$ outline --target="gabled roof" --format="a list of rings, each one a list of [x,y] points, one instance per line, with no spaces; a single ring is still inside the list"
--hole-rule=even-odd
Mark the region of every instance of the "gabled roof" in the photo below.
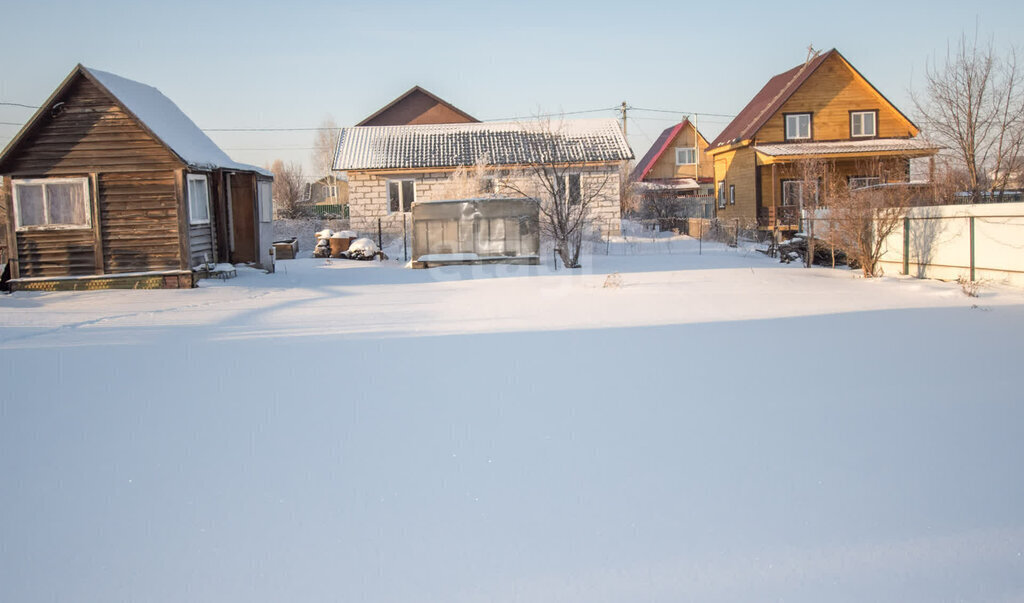
[[[169,99],[156,88],[110,73],[78,65],[64,81],[11,142],[0,156],[0,163],[17,147],[19,142],[49,113],[53,103],[79,74],[87,78],[105,92],[128,114],[185,164],[190,167],[204,170],[215,169],[224,169],[254,172],[272,177],[271,172],[255,166],[235,162],[204,133]]]
[[[651,147],[642,159],[638,162],[630,176],[630,180],[636,182],[641,181],[646,176],[656,163],[668,149],[673,141],[683,129],[691,124],[687,118],[680,123],[665,129],[654,142]],[[697,136],[698,142],[701,137],[694,125],[694,130]]]
[[[916,125],[876,88],[836,49],[832,49],[808,61],[772,78],[730,123],[708,147],[709,151],[752,138],[765,124],[813,74],[823,64],[832,57],[837,57],[859,77],[895,111],[916,129]]]
[[[768,82],[726,127],[710,145],[710,149],[749,139],[763,126],[819,67],[830,57],[839,53],[833,48],[804,63],[771,78]]]
[[[341,130],[334,166],[334,170],[399,169],[453,167],[475,164],[482,157],[491,165],[525,165],[543,163],[580,163],[618,161],[632,159],[633,155],[615,119],[566,120],[548,129],[544,124],[533,122],[503,122],[393,126],[372,126],[345,128]]]
[[[466,122],[477,123],[480,121],[418,85],[416,85],[392,101],[382,108],[358,123],[357,126],[363,126],[371,122],[376,118],[392,109],[416,94],[420,94],[424,95],[457,114],[465,118]]]

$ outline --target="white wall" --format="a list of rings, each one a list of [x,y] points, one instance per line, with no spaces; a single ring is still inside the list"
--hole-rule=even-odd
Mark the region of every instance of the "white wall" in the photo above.
[[[909,226],[907,243],[909,248],[909,275],[953,281],[959,277],[970,278],[971,254],[970,226],[972,216],[974,221],[974,250],[975,278],[1024,287],[1024,203],[1000,203],[1002,204],[955,205],[913,208],[908,212]],[[902,274],[904,270],[904,231],[902,225],[887,238],[880,265],[885,274]]]

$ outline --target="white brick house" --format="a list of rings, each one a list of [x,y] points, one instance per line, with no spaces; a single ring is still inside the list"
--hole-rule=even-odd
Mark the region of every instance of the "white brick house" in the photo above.
[[[571,167],[567,188],[603,185],[605,193],[590,205],[591,220],[596,227],[618,233],[620,216],[620,168],[634,156],[615,120],[609,119],[569,120],[554,126],[525,122],[475,123],[355,127],[342,129],[333,169],[348,173],[351,228],[364,232],[375,232],[380,217],[384,230],[401,233],[404,218],[415,200],[441,201],[441,185],[458,166],[472,166],[482,157],[491,168],[504,174],[502,181],[515,183],[518,190],[530,190],[530,165],[555,163]]]

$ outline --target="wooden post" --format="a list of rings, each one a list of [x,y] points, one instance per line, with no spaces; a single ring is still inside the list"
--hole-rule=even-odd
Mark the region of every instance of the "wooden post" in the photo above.
[[[406,219],[403,213],[403,261],[407,261],[409,260],[407,236],[407,226]]]
[[[379,261],[383,261],[382,231],[381,218],[378,218],[378,257]]]
[[[970,280],[973,282],[976,278],[976,269],[975,246],[975,217],[971,215],[970,220]]]
[[[92,219],[93,227],[95,274],[104,274],[104,258],[102,238],[102,233],[100,221],[101,215],[100,211],[98,175],[97,173],[90,174],[91,190],[91,210],[93,214]]]
[[[903,221],[903,271],[904,275],[909,275],[909,259],[910,239],[909,237],[910,221],[909,217],[905,217]]]

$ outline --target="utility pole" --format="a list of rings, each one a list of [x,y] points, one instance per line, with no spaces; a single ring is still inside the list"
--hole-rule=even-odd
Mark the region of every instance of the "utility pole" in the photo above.
[[[622,130],[624,138],[627,137],[627,104],[625,100],[621,104],[621,108]]]

